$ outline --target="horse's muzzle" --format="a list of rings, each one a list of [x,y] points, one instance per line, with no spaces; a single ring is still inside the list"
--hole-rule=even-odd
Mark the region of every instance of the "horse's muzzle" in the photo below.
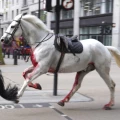
[[[10,40],[6,37],[7,38],[1,38],[1,42],[3,42],[5,44],[9,44]]]

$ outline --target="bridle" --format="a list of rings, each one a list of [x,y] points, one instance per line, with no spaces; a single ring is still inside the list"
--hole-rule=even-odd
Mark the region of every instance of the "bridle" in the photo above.
[[[14,37],[13,37],[15,33],[19,27],[20,26],[23,34],[23,30],[22,27],[20,23],[21,22],[22,14],[19,20],[12,20],[18,23],[15,27],[15,29],[11,32],[13,33],[6,32],[4,32],[12,36],[9,38],[12,38],[11,42],[10,40],[11,43],[13,39],[14,41]]]
[[[22,31],[22,34],[21,35],[23,37],[24,41],[28,44],[30,45],[30,44],[26,38],[24,38],[25,35],[24,35],[24,31],[21,25],[22,14],[19,20],[12,20],[18,23],[18,24],[15,26],[15,28],[12,33],[9,33],[9,32],[4,32],[12,36],[10,38],[12,38],[12,40],[10,42],[12,42],[12,40],[14,40],[14,35],[17,30],[19,28],[19,25]],[[38,44],[34,47],[37,48],[42,42],[44,42],[48,40],[54,35],[54,33],[48,33],[40,42],[35,42],[38,43]],[[49,37],[49,35],[52,35]],[[47,37],[48,37],[48,38]],[[47,38],[47,39],[46,38]],[[32,45],[32,44],[31,44]]]

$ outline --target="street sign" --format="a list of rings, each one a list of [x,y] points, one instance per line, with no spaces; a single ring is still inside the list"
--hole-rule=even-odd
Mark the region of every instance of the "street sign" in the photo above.
[[[67,10],[75,9],[74,8],[74,0],[62,0],[62,9]]]

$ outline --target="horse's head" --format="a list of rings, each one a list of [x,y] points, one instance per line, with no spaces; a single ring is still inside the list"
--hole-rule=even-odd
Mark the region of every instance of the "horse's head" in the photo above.
[[[35,16],[33,15],[27,15],[21,16],[23,15],[19,15],[17,16],[16,16],[14,20],[12,22],[8,27],[6,31],[1,38],[1,42],[2,40],[4,44],[8,44],[9,43],[13,40],[14,40],[22,35],[22,36],[25,40],[25,41],[31,45],[33,45],[39,42],[44,41],[45,41],[44,38],[48,39],[49,36],[47,35],[52,33],[53,35],[53,31],[47,28],[47,26],[39,19]]]
[[[4,44],[8,44],[12,42],[11,41],[15,39],[17,37],[21,36],[22,32],[20,25],[21,20],[22,16],[21,14],[17,16],[16,16],[14,20],[12,22],[8,27],[6,31],[1,38],[1,40]]]

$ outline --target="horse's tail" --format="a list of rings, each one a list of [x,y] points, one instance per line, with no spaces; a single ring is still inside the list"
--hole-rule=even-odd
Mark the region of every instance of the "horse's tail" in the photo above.
[[[116,62],[119,67],[120,67],[120,52],[117,48],[110,46],[105,46],[110,52],[113,56],[114,57]]]
[[[0,97],[1,95],[4,99],[12,101],[18,100],[17,99],[18,87],[14,86],[15,87],[11,87],[11,84],[8,85],[6,89],[5,89],[3,76],[2,75],[0,70]]]

